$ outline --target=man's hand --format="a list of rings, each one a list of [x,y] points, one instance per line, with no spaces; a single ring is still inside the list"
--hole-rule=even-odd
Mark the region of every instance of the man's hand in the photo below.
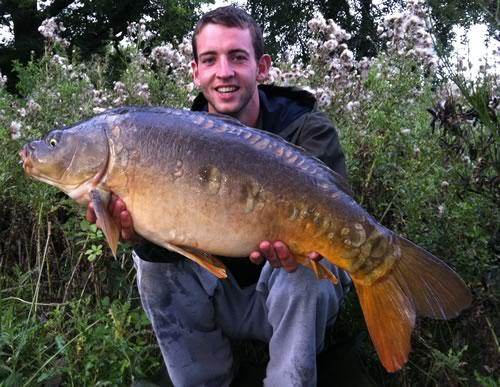
[[[275,268],[283,267],[286,271],[290,273],[296,270],[300,264],[297,261],[290,251],[287,245],[281,241],[276,241],[272,243],[269,241],[262,241],[259,245],[259,250],[253,251],[249,257],[252,262],[256,264],[261,264],[266,258],[274,269]],[[308,254],[308,258],[315,261],[320,261],[323,257],[315,251]]]
[[[113,194],[109,204],[108,209],[113,219],[120,229],[121,240],[139,244],[143,239],[134,231],[132,218],[124,202],[120,198]],[[86,214],[86,219],[91,223],[96,223],[97,218],[91,201],[89,203]]]

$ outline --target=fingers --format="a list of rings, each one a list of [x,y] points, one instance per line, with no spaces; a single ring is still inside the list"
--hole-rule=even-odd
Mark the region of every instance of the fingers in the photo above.
[[[308,254],[308,258],[313,261],[318,262],[323,259],[323,256],[316,252],[312,252]]]
[[[119,198],[114,195],[112,195],[109,205],[109,210],[113,218],[116,222],[120,222],[121,218],[121,213],[126,210],[126,206],[124,202]]]
[[[89,202],[86,213],[86,219],[91,223],[96,223],[97,218],[94,210],[92,202]]]
[[[288,272],[293,272],[299,267],[299,263],[290,251],[287,245],[281,241],[276,241],[272,243],[268,241],[262,241],[259,246],[259,250],[253,251],[249,257],[252,262],[256,264],[261,264],[266,259],[274,269],[282,267]],[[323,258],[318,252],[312,252],[308,254],[308,258],[318,263]]]
[[[259,246],[260,251],[270,264],[273,268],[277,268],[281,267],[281,263],[272,244],[268,241],[262,241]]]
[[[286,245],[280,241],[276,241],[272,243],[268,241],[262,241],[259,246],[259,251],[253,251],[249,257],[252,262],[256,264],[261,264],[266,259],[274,269],[282,267],[288,272],[292,272],[296,270],[298,266],[298,264]]]
[[[287,245],[280,241],[276,241],[273,245],[275,251],[278,257],[282,267],[289,273],[295,271],[298,267],[299,264],[289,250]]]
[[[128,241],[132,241],[136,239],[137,235],[133,227],[133,222],[130,214],[127,210],[123,210],[119,215],[121,225],[122,229],[121,231],[122,239]]]
[[[263,263],[265,259],[259,251],[254,251],[250,254],[249,258],[252,263],[259,265]]]

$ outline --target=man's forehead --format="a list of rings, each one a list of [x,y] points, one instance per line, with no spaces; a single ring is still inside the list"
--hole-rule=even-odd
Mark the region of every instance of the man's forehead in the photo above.
[[[202,28],[198,34],[196,40],[198,55],[208,52],[233,51],[244,51],[253,54],[253,44],[251,34],[249,28],[230,27],[218,24],[209,23]]]

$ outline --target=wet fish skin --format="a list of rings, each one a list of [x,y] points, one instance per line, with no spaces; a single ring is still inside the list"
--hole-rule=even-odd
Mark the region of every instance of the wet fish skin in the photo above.
[[[232,119],[205,114],[164,108],[123,108],[109,111],[63,131],[60,139],[70,152],[55,154],[52,169],[47,167],[48,144],[54,134],[49,134],[44,141],[28,144],[21,153],[27,173],[41,180],[57,186],[79,202],[90,201],[90,191],[97,201],[105,201],[111,191],[123,199],[132,217],[136,231],[147,239],[171,249],[177,249],[219,275],[224,276],[218,262],[199,252],[238,257],[247,256],[263,240],[283,240],[300,262],[315,269],[305,255],[315,250],[333,263],[349,272],[357,290],[370,334],[386,370],[397,371],[407,361],[410,348],[410,339],[417,314],[435,318],[452,318],[471,303],[471,296],[463,281],[447,266],[429,253],[386,229],[355,202],[346,183],[321,162],[276,136],[246,127]],[[83,144],[88,144],[90,136],[98,145],[96,151],[86,145],[87,152],[75,152]],[[37,156],[44,155],[44,175],[37,174]],[[117,240],[116,229],[105,234],[114,234],[108,240]],[[81,184],[76,187],[74,182],[80,178]]]

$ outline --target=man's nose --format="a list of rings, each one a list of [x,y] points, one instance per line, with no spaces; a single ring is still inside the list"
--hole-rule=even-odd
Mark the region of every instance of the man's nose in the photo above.
[[[228,59],[223,57],[219,61],[217,71],[217,76],[221,78],[228,78],[233,76],[234,74],[234,70],[231,63]]]

